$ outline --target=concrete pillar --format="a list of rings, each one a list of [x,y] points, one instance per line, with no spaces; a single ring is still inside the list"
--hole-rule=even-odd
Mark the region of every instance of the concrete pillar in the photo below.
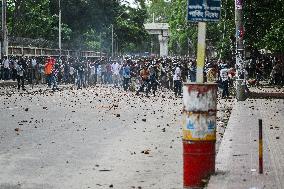
[[[168,56],[168,37],[160,35],[158,37],[160,45],[160,55],[161,57],[166,56]]]

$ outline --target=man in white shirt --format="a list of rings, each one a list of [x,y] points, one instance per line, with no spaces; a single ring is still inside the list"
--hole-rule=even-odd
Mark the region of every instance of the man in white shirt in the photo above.
[[[24,89],[25,91],[24,82],[24,70],[23,66],[21,62],[19,62],[16,66],[17,75],[18,89],[19,91],[21,86],[23,91]]]
[[[118,62],[115,62],[113,63],[111,69],[112,67],[113,78],[114,86],[117,87],[119,86],[120,78],[120,71],[121,67]]]
[[[4,80],[9,80],[9,74],[10,66],[10,62],[8,58],[8,57],[5,56],[3,62],[2,62],[4,69]]]
[[[32,79],[35,79],[36,80],[36,84],[40,83],[39,82],[39,67],[37,63],[37,61],[35,57],[33,57],[31,61],[32,67]]]
[[[69,71],[69,76],[72,84],[76,83],[75,82],[75,78],[74,75],[75,71],[74,67],[71,65]]]
[[[34,56],[31,61],[33,68],[35,68],[37,64],[37,62]]]
[[[228,70],[226,65],[225,65],[221,68],[220,72],[220,76],[222,84],[223,91],[222,94],[222,98],[229,97],[229,89],[228,84],[229,86],[229,81]]]
[[[181,70],[179,65],[177,65],[175,69],[174,75],[173,77],[174,83],[174,87],[175,97],[181,96],[181,87],[182,83],[181,78]]]

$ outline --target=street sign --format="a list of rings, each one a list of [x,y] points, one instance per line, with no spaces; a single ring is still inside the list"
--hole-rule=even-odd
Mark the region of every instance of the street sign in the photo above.
[[[221,12],[221,0],[188,0],[188,19],[189,21],[198,22],[215,22],[219,21]]]

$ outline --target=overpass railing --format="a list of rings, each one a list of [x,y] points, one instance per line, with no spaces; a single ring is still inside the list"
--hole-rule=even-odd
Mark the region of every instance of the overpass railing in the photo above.
[[[58,49],[43,48],[31,47],[11,46],[10,46],[8,50],[9,57],[10,56],[36,56],[34,57],[41,56],[60,56],[60,50]],[[94,51],[85,51],[65,50],[61,50],[61,56],[69,56],[78,57],[76,56],[87,58],[94,58],[105,57],[107,53],[103,53]]]

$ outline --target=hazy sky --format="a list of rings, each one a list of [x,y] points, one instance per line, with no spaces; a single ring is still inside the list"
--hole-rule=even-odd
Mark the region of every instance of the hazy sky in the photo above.
[[[130,6],[135,8],[136,6],[137,8],[137,2],[136,4],[135,0],[121,0],[122,3],[123,1],[130,5]],[[146,3],[150,3],[148,2],[150,1],[146,0]],[[171,0],[167,0],[165,1],[169,1]]]
[[[136,1],[134,0],[125,0],[127,1],[131,4],[132,4]]]

